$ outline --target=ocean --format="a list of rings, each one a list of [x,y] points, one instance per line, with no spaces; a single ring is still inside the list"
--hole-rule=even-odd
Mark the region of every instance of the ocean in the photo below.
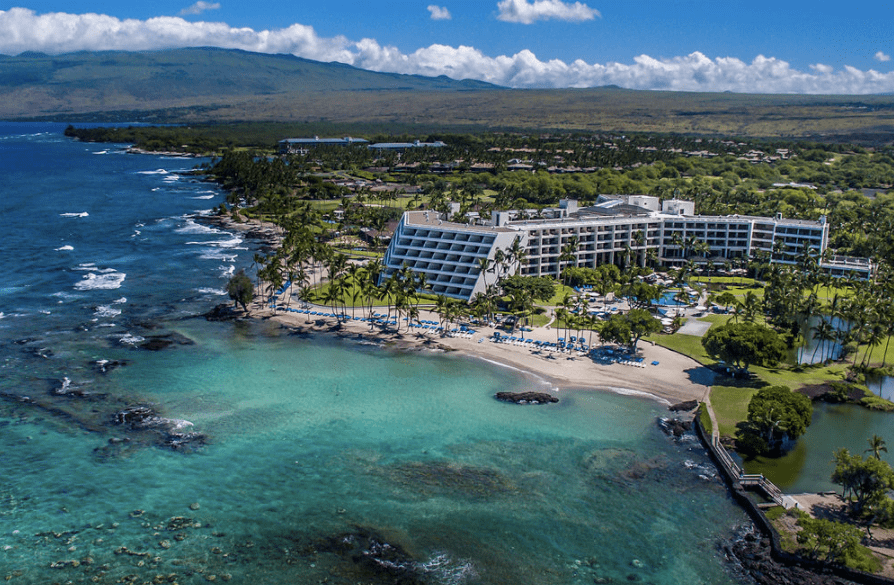
[[[657,401],[578,389],[560,389],[558,405],[524,407],[494,401],[495,391],[537,388],[539,380],[477,360],[437,353],[401,352],[335,337],[299,335],[271,322],[208,322],[201,315],[223,301],[226,279],[241,267],[249,271],[259,244],[201,221],[225,196],[189,172],[202,159],[126,154],[123,145],[84,144],[64,137],[62,124],[0,123],[0,222],[5,269],[0,294],[0,576],[15,584],[78,583],[256,583],[585,584],[615,582],[733,584],[741,579],[718,548],[748,521],[732,502],[703,450],[691,436],[677,442],[660,432],[656,420],[668,412]]]

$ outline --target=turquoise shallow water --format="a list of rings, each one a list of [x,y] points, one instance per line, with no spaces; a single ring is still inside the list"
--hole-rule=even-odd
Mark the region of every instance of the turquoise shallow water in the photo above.
[[[494,401],[496,390],[531,388],[539,383],[483,362],[446,355],[399,353],[338,338],[297,336],[271,323],[210,323],[196,316],[220,301],[227,275],[250,264],[254,244],[197,222],[195,216],[219,203],[223,195],[185,173],[196,161],[125,155],[116,146],[76,144],[60,137],[61,126],[0,125],[0,169],[6,205],[0,218],[14,266],[0,290],[0,575],[13,583],[374,583],[591,584],[596,578],[662,583],[736,583],[716,545],[744,520],[694,442],[674,443],[657,429],[656,418],[667,413],[656,402],[583,390],[562,390],[560,404],[526,408]],[[116,413],[146,405],[165,418],[158,430],[200,433],[206,441],[178,451],[161,445],[154,427],[137,433],[116,422]],[[135,349],[139,339],[174,335],[175,345],[157,352]],[[102,374],[92,362],[113,359],[126,364]]]

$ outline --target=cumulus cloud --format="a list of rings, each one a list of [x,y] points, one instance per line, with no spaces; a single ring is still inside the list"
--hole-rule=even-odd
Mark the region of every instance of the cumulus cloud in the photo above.
[[[602,15],[597,11],[580,2],[572,4],[566,3],[559,0],[536,0],[532,3],[527,0],[501,0],[497,6],[499,10],[497,17],[501,21],[525,24],[531,24],[539,20],[548,20],[552,19],[575,22],[591,20]]]
[[[881,51],[878,51],[874,56],[875,59],[880,62],[887,62],[891,60],[891,56]]]
[[[220,3],[212,3],[199,0],[198,2],[180,11],[180,16],[193,15],[197,15],[209,10],[216,10],[221,8]]]
[[[431,20],[450,20],[452,17],[449,11],[446,7],[440,7],[436,5],[430,5],[426,8],[430,13]]]
[[[16,54],[29,50],[54,54],[85,50],[144,50],[210,46],[266,53],[285,53],[325,62],[335,61],[374,71],[436,76],[443,75],[456,79],[475,79],[509,87],[530,88],[594,87],[612,85],[635,89],[760,93],[861,94],[894,92],[894,72],[884,73],[847,66],[838,69],[822,64],[812,65],[807,72],[796,69],[784,60],[760,55],[748,62],[732,57],[710,58],[702,53],[660,59],[640,54],[630,63],[588,63],[582,60],[567,62],[556,59],[544,61],[527,49],[512,55],[488,56],[475,47],[434,44],[407,54],[392,46],[383,46],[373,39],[351,40],[342,36],[328,38],[319,36],[312,27],[297,24],[281,29],[257,31],[249,28],[233,28],[223,23],[191,22],[175,17],[162,17],[145,20],[122,20],[105,15],[52,13],[39,15],[28,9],[14,8],[0,13],[0,54]]]

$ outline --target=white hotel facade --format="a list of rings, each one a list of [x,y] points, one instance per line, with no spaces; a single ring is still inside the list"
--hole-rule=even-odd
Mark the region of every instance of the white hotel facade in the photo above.
[[[542,218],[529,211],[495,212],[490,222],[465,224],[450,222],[434,211],[413,211],[404,213],[385,255],[386,275],[407,265],[415,272],[425,274],[428,290],[464,301],[485,290],[485,282],[493,283],[494,275],[481,272],[481,259],[493,260],[498,250],[508,251],[517,238],[525,253],[524,265],[509,268],[524,275],[558,277],[565,266],[594,267],[607,263],[622,265],[643,257],[650,250],[665,265],[681,264],[686,254],[685,243],[696,239],[710,247],[706,258],[718,263],[763,252],[774,262],[794,263],[806,245],[821,255],[828,245],[829,227],[824,218],[815,221],[745,216],[695,216],[693,202],[674,200],[660,202],[655,196],[617,196],[600,196],[596,205],[579,209],[575,200],[563,201],[560,208],[544,210]],[[822,267],[838,276],[853,272],[862,277],[870,276],[871,265],[867,259],[837,258],[820,263]],[[576,236],[577,240],[573,261],[559,261],[564,249]]]

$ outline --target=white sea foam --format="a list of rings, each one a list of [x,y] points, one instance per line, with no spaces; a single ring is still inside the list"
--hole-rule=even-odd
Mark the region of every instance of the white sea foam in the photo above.
[[[197,292],[204,294],[206,294],[222,296],[228,293],[224,290],[216,289],[207,287],[204,287],[197,289]],[[230,268],[235,268],[231,266]]]
[[[212,249],[207,250],[199,256],[200,259],[205,260],[215,260],[223,262],[235,262],[237,256],[233,254],[229,254],[217,249]]]
[[[94,314],[95,317],[100,318],[105,318],[114,317],[120,315],[122,311],[119,309],[106,305],[101,305],[96,307]]]
[[[38,312],[45,315],[49,315],[53,313],[52,312],[48,310],[42,309],[38,311]]]
[[[223,266],[219,267],[222,269],[221,278],[228,278],[234,275],[235,271],[235,265],[230,265],[225,267]]]
[[[176,229],[174,233],[189,234],[221,234],[225,232],[216,228],[199,223],[191,218],[186,218],[183,226]]]
[[[551,392],[558,392],[559,388],[553,386],[550,382],[529,370],[522,369],[505,363],[493,360],[480,356],[475,356],[481,360],[497,366],[518,372],[535,379],[542,384],[549,387]]]
[[[77,282],[73,287],[77,290],[112,290],[120,288],[127,274],[112,270],[108,272],[103,271],[103,273],[93,272],[86,274],[81,281]]]
[[[193,199],[200,200],[205,200],[212,199],[217,195],[211,194],[210,195],[196,196],[191,198]]]
[[[146,338],[128,333],[119,338],[119,342],[124,345],[134,346],[146,340],[144,339]]]
[[[70,251],[74,250],[73,246],[69,245],[65,245],[55,249],[55,251]]]
[[[62,213],[58,214],[62,217],[71,218],[77,218],[88,217],[90,213],[86,212],[81,212],[79,213]]]
[[[231,249],[235,248],[244,241],[242,237],[234,236],[226,240],[195,241],[186,242],[187,245],[201,245]]]
[[[170,174],[166,176],[162,178],[162,180],[167,183],[171,183],[176,182],[180,180],[181,176],[176,174]]]
[[[167,175],[168,171],[164,169],[155,169],[157,170],[143,171],[138,171],[137,174],[150,175]]]
[[[182,429],[194,426],[192,422],[181,419],[166,419],[167,422],[171,424],[172,428],[175,430],[182,430]]]
[[[107,150],[104,150],[100,151],[94,152],[91,154],[98,155],[103,155],[108,154],[108,152]]]
[[[126,297],[122,297],[118,299],[117,298],[114,302],[113,300],[113,304],[122,304],[127,302],[127,298]]]

